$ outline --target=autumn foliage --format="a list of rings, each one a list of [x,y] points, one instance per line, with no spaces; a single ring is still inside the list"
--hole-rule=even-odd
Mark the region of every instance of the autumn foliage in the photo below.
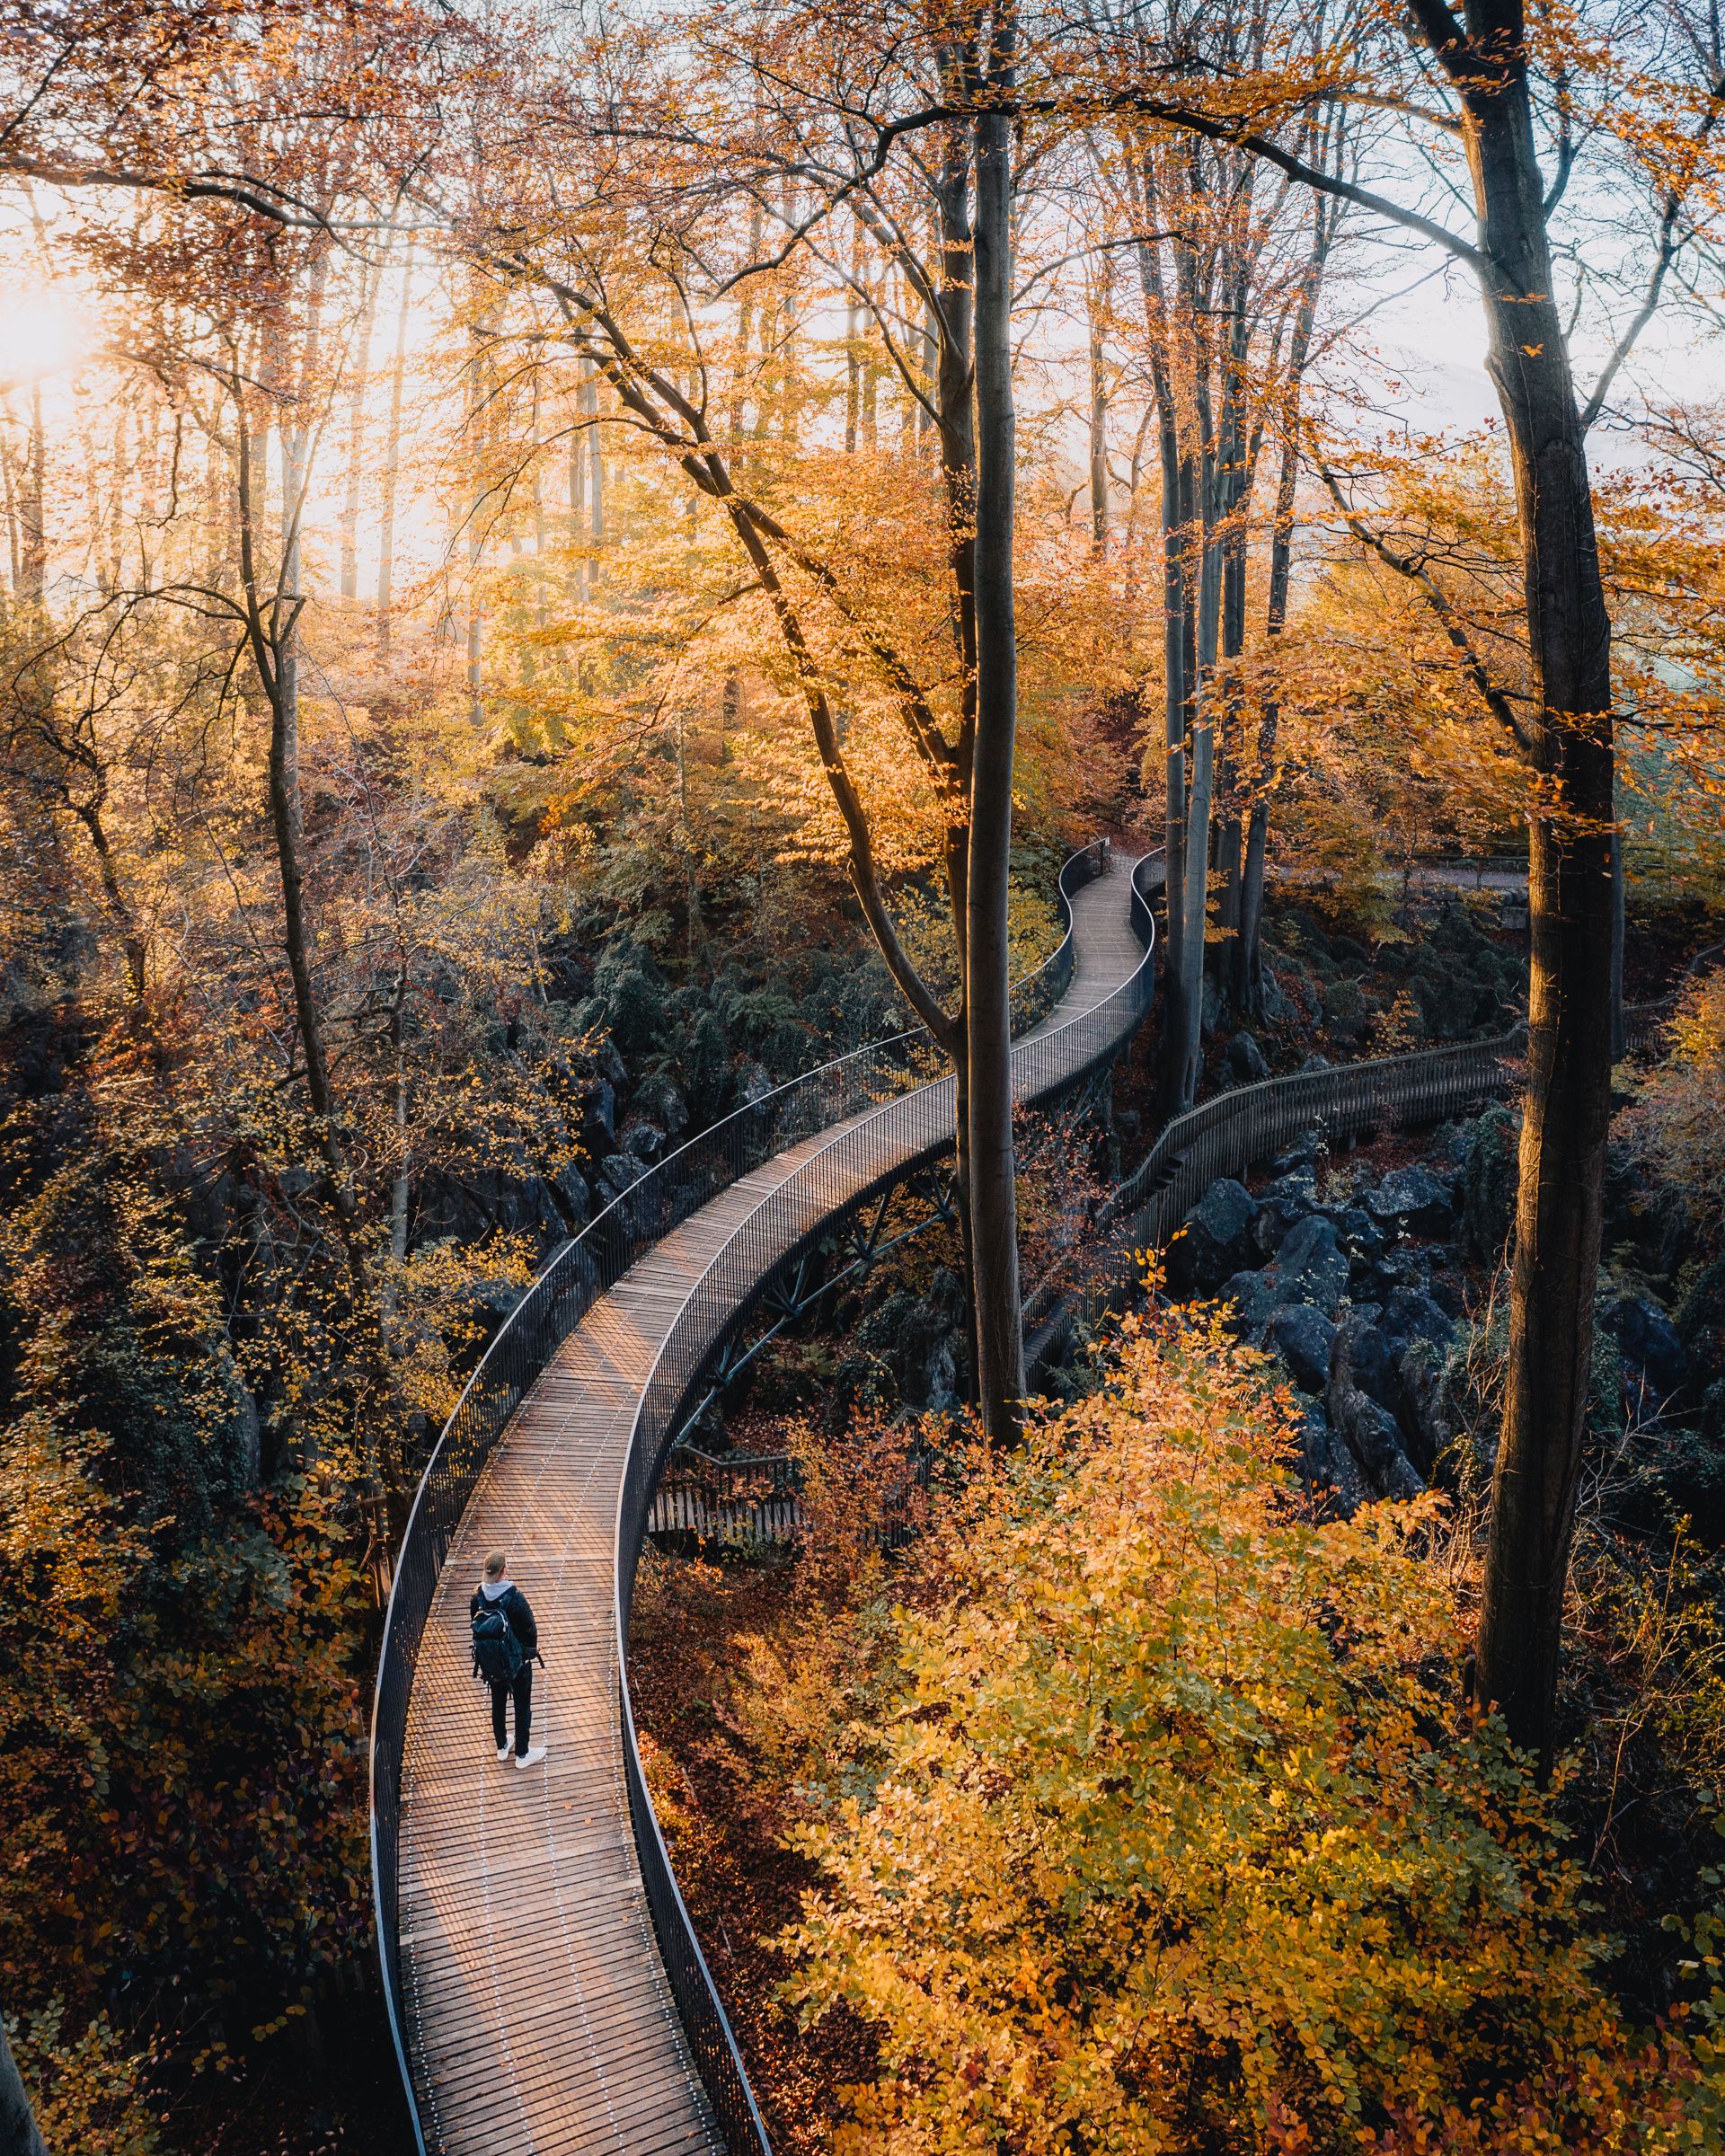
[[[1456,1727],[1464,1616],[1431,1548],[1445,1528],[1435,1500],[1314,1524],[1287,1471],[1287,1408],[1259,1362],[1203,1320],[1178,1316],[1128,1325],[1105,1390],[1045,1422],[1017,1458],[978,1463],[965,1495],[899,1576],[877,1586],[864,1570],[857,1614],[753,1663],[730,1712],[741,1730],[759,1727],[774,1701],[829,1701],[828,1716],[793,1716],[774,1763],[802,1808],[792,1839],[820,1880],[782,1936],[784,1998],[810,2023],[841,2007],[876,2033],[879,2074],[847,2090],[835,2146],[858,2151],[1659,2150],[1703,2147],[1716,2070],[1680,2019],[1662,2035],[1637,2034],[1611,1999],[1610,1957],[1552,1792],[1495,1727]]]

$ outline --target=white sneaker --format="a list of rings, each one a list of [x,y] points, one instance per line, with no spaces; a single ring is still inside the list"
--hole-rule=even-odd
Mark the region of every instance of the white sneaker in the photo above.
[[[500,1762],[507,1762],[511,1755],[511,1747],[506,1743],[497,1750],[496,1756]]]
[[[546,1757],[546,1747],[543,1745],[536,1745],[532,1747],[524,1754],[518,1754],[514,1762],[518,1769],[525,1769],[541,1762]]]

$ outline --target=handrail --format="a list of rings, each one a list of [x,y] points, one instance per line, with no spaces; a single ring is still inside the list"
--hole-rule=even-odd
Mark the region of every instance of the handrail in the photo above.
[[[747,1315],[772,1276],[840,1218],[951,1143],[954,1085],[947,1079],[865,1110],[831,1132],[825,1143],[752,1210],[690,1290],[659,1350],[640,1398],[618,1502],[615,1604],[625,1781],[648,1900],[667,1973],[703,2083],[732,2154],[770,2155],[770,2146],[730,2024],[675,1878],[640,1763],[628,1678],[628,1631],[635,1576],[659,1473],[681,1421],[680,1410],[712,1357]],[[1154,921],[1144,896],[1141,862],[1134,874],[1132,916],[1146,954],[1128,980],[1066,1025],[1019,1043],[1013,1056],[1014,1097],[1029,1102],[1066,1087],[1115,1052],[1147,1008],[1154,985]],[[1075,854],[1062,870],[1060,892],[1070,934],[1070,888],[1102,871],[1107,858]]]
[[[374,1700],[370,1788],[371,1871],[386,2007],[418,2148],[427,2148],[409,2067],[399,1935],[398,1878],[402,1763],[409,1702],[421,1639],[447,1550],[486,1461],[520,1401],[569,1332],[652,1244],[729,1185],[793,1145],[893,1105],[946,1097],[945,1129],[876,1182],[894,1180],[951,1140],[952,1080],[920,1083],[940,1053],[924,1029],[915,1029],[833,1059],[742,1108],[666,1156],[558,1250],[520,1298],[470,1377],[431,1454],[413,1500],[394,1568]],[[640,1774],[625,1682],[621,1707],[632,1814],[658,1932],[681,1962],[694,1957],[682,1984],[668,1959],[674,1991],[714,2107],[739,2148],[759,2125],[730,2034],[681,1904]],[[1062,868],[1058,893],[1065,932],[1056,952],[1012,992],[1014,1033],[1035,1027],[1061,999],[1075,970],[1070,893],[1108,867],[1106,840],[1075,853]],[[624,1487],[618,1558],[631,1590],[661,1447],[671,1432],[639,1417]],[[1149,951],[1127,983],[1071,1024],[1014,1049],[1015,1082],[1026,1056],[1049,1076],[1048,1040],[1066,1041],[1104,1012],[1128,1031],[1147,1006],[1154,976]],[[1146,893],[1153,879],[1143,862],[1135,870],[1131,912],[1141,942],[1154,936]],[[746,1283],[730,1318],[739,1320],[765,1284],[765,1275]],[[1123,1035],[1093,1026],[1095,1055],[1111,1054]],[[678,1398],[699,1371],[678,1353]],[[1040,1097],[1048,1084],[1032,1082],[1023,1098]],[[649,1390],[668,1364],[662,1353]]]
[[[1147,1156],[1115,1192],[1107,1209],[1111,1219],[1137,1213],[1136,1230],[1152,1246],[1164,1245],[1210,1183],[1219,1176],[1239,1173],[1281,1151],[1291,1140],[1321,1125],[1327,1135],[1345,1137],[1370,1129],[1440,1121],[1509,1091],[1526,1044],[1525,1022],[1499,1036],[1262,1081],[1214,1096],[1165,1125]],[[1725,943],[1699,952],[1668,994],[1626,1007],[1627,1045],[1638,1047],[1675,1007],[1684,989],[1703,966],[1725,957]]]

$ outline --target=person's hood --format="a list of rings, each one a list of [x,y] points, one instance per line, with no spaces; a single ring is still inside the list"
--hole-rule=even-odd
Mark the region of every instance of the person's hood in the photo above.
[[[511,1589],[514,1583],[506,1577],[497,1582],[484,1581],[481,1582],[481,1593],[489,1601],[497,1601]]]

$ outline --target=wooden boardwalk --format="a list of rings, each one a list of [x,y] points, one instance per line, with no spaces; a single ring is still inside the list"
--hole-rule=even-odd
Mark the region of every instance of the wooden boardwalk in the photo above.
[[[764,1201],[836,1135],[825,1131],[738,1181],[663,1239],[588,1311],[526,1398],[491,1455],[448,1551],[419,1652],[403,1748],[399,1872],[400,1926],[411,2070],[427,2146],[447,2156],[671,2156],[722,2146],[682,2033],[652,1931],[624,1795],[615,1595],[619,1490],[641,1393],[692,1289]],[[534,1738],[550,1748],[544,1764],[523,1771],[495,1760],[484,1690],[472,1679],[467,1607],[486,1550],[501,1545],[536,1614],[546,1666],[535,1678]],[[1066,996],[1033,1035],[1040,1073],[1059,1058],[1061,1032],[1121,985],[1145,956],[1129,925],[1130,862],[1122,860],[1073,897],[1075,968]],[[876,1175],[910,1157],[912,1123],[893,1102],[845,1125]]]

